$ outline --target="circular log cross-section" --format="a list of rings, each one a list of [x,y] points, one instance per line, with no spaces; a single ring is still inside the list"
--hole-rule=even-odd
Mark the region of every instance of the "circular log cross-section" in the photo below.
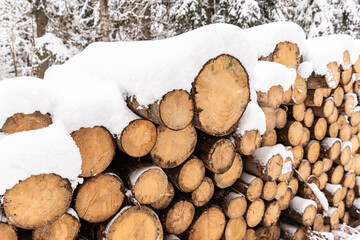
[[[307,97],[307,93],[308,91],[306,83],[306,79],[302,78],[301,76],[297,74],[293,88],[292,94],[292,98],[293,98],[295,103],[298,104],[304,103]]]
[[[249,204],[245,217],[247,222],[247,225],[250,227],[254,227],[258,225],[261,221],[264,215],[265,209],[265,205],[263,200],[262,199],[258,199],[253,202]]]
[[[151,209],[145,206],[133,206],[131,207],[126,207],[121,210],[108,225],[105,231],[105,240],[126,240],[130,239],[135,240],[145,240],[143,239],[154,240],[163,239],[163,229],[158,217]]]
[[[282,109],[283,108],[278,108],[276,111],[276,128],[280,129],[284,127],[286,125],[287,119],[287,114],[286,110]]]
[[[252,202],[259,198],[261,196],[263,187],[263,182],[260,178],[256,177],[244,172],[241,176],[234,184],[232,187],[236,192],[240,192],[245,195],[248,200]]]
[[[124,200],[124,187],[123,183],[117,176],[109,174],[101,174],[89,179],[85,181],[83,185],[81,185],[76,196],[75,203],[75,208],[80,218],[92,223],[102,222],[108,219],[116,213],[120,208]]]
[[[319,141],[323,139],[325,136],[327,129],[327,123],[325,119],[326,118],[321,118],[317,119],[310,129],[312,139],[313,138],[314,140],[314,138]]]
[[[211,179],[207,177],[205,177],[200,185],[196,190],[191,193],[191,199],[195,206],[199,207],[203,206],[209,202],[213,196],[214,194],[215,188],[213,183]]]
[[[154,147],[150,153],[152,159],[156,164],[162,168],[172,168],[178,166],[184,162],[193,152],[195,148],[197,140],[197,134],[195,128],[191,124],[184,129],[178,131],[174,131],[163,126],[159,126],[157,129],[157,137],[156,142]]]
[[[42,174],[40,175],[34,175],[19,183],[9,190],[7,190],[4,196],[4,210],[7,218],[10,224],[19,227],[26,229],[34,229],[51,223],[62,216],[68,209],[70,205],[72,197],[72,190],[70,182],[66,179],[64,179],[57,175],[53,174]]]
[[[273,86],[267,91],[269,92],[257,92],[257,100],[260,107],[269,107],[275,109],[277,109],[280,105],[282,102],[284,94],[284,90],[283,89],[280,85],[275,85],[277,86]]]
[[[176,201],[178,202],[174,203],[166,213],[164,224],[163,224],[167,232],[177,235],[183,233],[190,225],[193,220],[195,213],[195,208],[193,204],[191,202],[187,201]]]
[[[263,218],[262,223],[264,226],[269,227],[277,223],[278,220],[280,216],[281,211],[280,204],[276,201],[271,201],[273,202],[269,202],[266,207]]]
[[[266,181],[264,184],[262,193],[261,198],[262,198],[267,201],[270,201],[274,199],[276,195],[277,191],[277,185],[275,181]]]
[[[289,145],[295,146],[299,144],[300,144],[303,134],[303,127],[301,123],[297,121],[288,121],[284,128],[278,130],[277,132],[278,136],[277,134],[278,141],[284,144]]]
[[[227,171],[221,174],[214,174],[213,179],[214,182],[217,187],[222,189],[225,188],[232,186],[241,175],[243,170],[243,162],[241,158],[240,154],[236,153],[233,163],[230,169]]]
[[[249,79],[246,71],[239,61],[233,57],[228,55],[221,55],[216,58],[209,60],[204,66],[196,78],[193,84],[192,92],[194,99],[194,118],[196,127],[210,135],[217,136],[224,136],[229,134],[234,130],[250,99]]]
[[[152,203],[151,206],[153,208],[156,210],[162,210],[168,207],[174,198],[175,194],[175,191],[173,185],[169,182],[168,181],[168,186],[165,192],[161,195],[160,199],[155,202]]]
[[[221,206],[226,216],[230,218],[237,218],[243,216],[247,208],[247,202],[245,196],[241,193],[236,193],[230,190],[224,190],[225,194],[221,193],[221,192],[217,194],[220,195],[224,195],[219,199],[216,195],[215,200],[216,201],[221,201]]]
[[[120,137],[116,139],[118,147],[124,152],[132,157],[142,157],[146,155],[151,151],[155,144],[156,140],[156,129],[155,125],[151,122],[147,120],[142,119],[138,119],[129,123],[122,132]]]
[[[255,152],[255,150],[259,148],[261,144],[261,138],[260,134],[258,130],[248,130],[250,131],[246,131],[243,135],[237,135],[234,136],[235,144],[235,148],[238,153],[245,155],[250,155]]]
[[[273,62],[279,63],[287,67],[297,69],[300,63],[300,52],[298,47],[295,43],[284,41],[286,42],[281,42],[277,44],[273,53]]]
[[[6,223],[2,222],[0,222],[0,235],[2,239],[7,240],[18,240],[17,232],[16,231],[13,227]]]
[[[76,144],[79,148],[82,160],[82,164],[81,168],[82,172],[80,175],[82,177],[91,177],[96,175],[102,172],[109,166],[115,155],[116,148],[114,139],[109,131],[103,127],[95,127],[93,128],[82,128],[72,133],[71,135]]]
[[[79,231],[80,227],[80,222],[75,217],[70,214],[66,213],[60,218],[54,222],[48,225],[43,226],[34,230],[32,234],[32,239],[35,240],[61,240],[65,239],[67,240],[71,240],[75,239]]]
[[[47,114],[42,114],[38,111],[35,112],[31,114],[29,114],[17,113],[7,119],[1,129],[4,133],[11,134],[19,132],[26,131],[34,130],[42,128],[47,127],[51,124],[52,124],[52,120],[50,116]]]
[[[275,129],[274,129],[267,131],[263,134],[261,138],[262,138],[261,141],[261,146],[272,146],[276,145],[277,139],[277,134]]]
[[[245,237],[247,225],[246,222],[243,217],[237,217],[239,218],[235,218],[229,219],[226,225],[225,231],[224,236],[225,234],[225,239],[230,240],[235,240],[242,239]]]

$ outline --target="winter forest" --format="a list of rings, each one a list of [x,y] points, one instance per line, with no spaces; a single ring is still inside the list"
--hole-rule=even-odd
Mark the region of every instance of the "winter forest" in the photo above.
[[[360,0],[354,0],[70,0],[66,1],[52,0],[0,0],[0,71],[0,80],[16,76],[36,76],[42,78],[46,69],[53,64],[60,64],[81,51],[89,44],[96,41],[132,41],[168,38],[211,23],[230,23],[245,28],[276,21],[292,21],[300,25],[305,31],[309,38],[336,33],[344,33],[349,34],[356,38],[360,38]]]

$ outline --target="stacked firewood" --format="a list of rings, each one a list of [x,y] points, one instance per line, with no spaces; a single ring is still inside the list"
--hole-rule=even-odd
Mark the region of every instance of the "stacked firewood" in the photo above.
[[[344,54],[344,66],[330,61],[327,75],[310,75],[307,79],[297,74],[293,85],[286,90],[280,85],[274,85],[266,92],[256,91],[257,101],[250,101],[249,75],[241,62],[229,55],[221,55],[207,62],[194,81],[191,93],[184,90],[173,90],[145,108],[138,103],[135,96],[128,96],[127,104],[140,118],[130,122],[120,135],[115,137],[104,127],[82,128],[70,134],[81,153],[83,182],[73,191],[69,181],[54,174],[44,174],[32,176],[6,191],[0,211],[0,235],[6,239],[28,238],[37,239],[159,239],[280,239],[305,239],[315,232],[327,232],[338,229],[340,223],[350,224],[356,219],[360,219],[360,176],[360,154],[357,153],[360,145],[360,113],[357,109],[357,92],[360,87],[360,59],[352,66],[347,50]],[[37,112],[31,114],[18,113],[9,118],[0,130],[8,134],[38,129],[52,125],[51,115]],[[279,42],[271,54],[258,60],[272,62],[297,70],[302,61],[298,46],[290,42]],[[236,131],[247,108],[252,104],[261,108],[266,120],[266,130],[250,129],[240,133]]]

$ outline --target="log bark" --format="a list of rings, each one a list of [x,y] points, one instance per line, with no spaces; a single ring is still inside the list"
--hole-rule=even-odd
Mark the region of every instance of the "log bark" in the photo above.
[[[34,130],[42,128],[47,127],[51,124],[52,124],[52,119],[49,114],[43,114],[38,111],[35,112],[31,114],[29,114],[17,113],[7,119],[1,129],[4,133],[11,134],[19,132],[26,131]]]
[[[281,231],[279,226],[277,225],[273,225],[272,227],[268,228],[269,227],[260,226],[260,227],[256,229],[256,235],[257,235],[259,239],[263,239],[276,240],[280,239]]]
[[[138,103],[137,98],[133,96],[127,98],[127,106],[134,112],[142,117],[155,123],[158,125],[164,126],[172,130],[180,130],[185,128],[191,123],[194,114],[193,103],[192,99],[190,95],[187,91],[183,90],[176,89],[171,91],[167,93],[159,100],[147,106],[142,106]]]
[[[91,128],[82,128],[72,133],[71,135],[76,144],[79,148],[82,160],[82,164],[81,168],[82,172],[80,175],[82,177],[91,177],[101,173],[109,166],[113,159],[115,155],[116,147],[115,142],[111,134],[108,130],[103,127],[97,127],[99,126]]]
[[[231,188],[236,192],[239,192],[245,195],[248,200],[252,202],[256,200],[261,196],[263,187],[263,181],[259,178],[249,174],[245,172],[243,172],[241,176],[234,184]]]
[[[327,158],[331,160],[334,160],[338,158],[341,152],[341,143],[340,139],[334,138],[327,138],[323,139],[320,145],[320,155],[319,153],[320,158]]]
[[[295,196],[291,202],[290,207],[285,210],[284,213],[286,216],[294,220],[298,223],[302,225],[310,227],[311,226],[312,226],[315,220],[317,210],[316,205],[314,201],[305,199],[297,196]]]
[[[211,179],[207,177],[205,177],[202,181],[198,188],[191,193],[191,197],[192,201],[196,207],[200,207],[205,205],[206,204],[210,201],[214,194],[215,188],[213,183]]]
[[[281,222],[280,226],[282,231],[281,232],[281,237],[285,240],[302,240],[307,239],[307,234],[306,236],[307,231],[305,227],[291,224],[289,224],[285,222]]]
[[[212,173],[212,178],[215,185],[219,188],[223,189],[232,186],[241,175],[243,171],[243,162],[241,158],[240,154],[236,153],[233,163],[229,170],[221,174]]]
[[[352,206],[355,199],[355,191],[352,189],[348,189],[345,199],[345,205],[348,210],[351,206]]]
[[[234,131],[238,121],[242,115],[250,99],[249,78],[246,70],[238,60],[231,56],[227,55],[221,55],[216,58],[209,60],[204,66],[194,81],[192,89],[192,93],[194,100],[194,121],[196,127],[210,135],[217,136],[224,136],[229,134]]]

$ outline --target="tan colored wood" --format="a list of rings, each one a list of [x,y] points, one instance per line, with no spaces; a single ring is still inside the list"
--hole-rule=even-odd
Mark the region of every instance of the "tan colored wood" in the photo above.
[[[360,123],[360,113],[359,111],[355,111],[350,117],[349,119],[350,121],[351,126],[353,127],[357,127]]]
[[[283,197],[286,193],[288,185],[287,182],[279,182],[276,188],[276,192],[275,199],[278,200]]]
[[[355,172],[358,177],[360,174],[360,154],[356,154],[354,158],[355,158]]]
[[[346,188],[353,189],[355,185],[356,181],[356,176],[355,172],[351,171],[347,171],[349,172],[344,173],[343,179],[342,180],[341,185]]]
[[[313,125],[314,118],[314,114],[312,108],[307,108],[305,112],[304,118],[303,122],[304,124],[307,128],[311,127],[312,123]]]
[[[159,126],[157,129],[157,137],[155,145],[153,149],[151,150],[150,155],[153,161],[159,166],[163,168],[172,168],[178,166],[184,162],[193,152],[195,148],[197,141],[197,134],[195,128],[191,124],[182,130],[174,131],[163,126]]]
[[[292,225],[294,223],[291,223],[291,225],[286,223],[284,224],[280,224],[280,225],[282,232],[282,234],[281,235],[284,240],[302,240],[307,239],[307,230],[306,228],[302,226]],[[297,231],[292,231],[292,229],[294,229]]]
[[[215,188],[213,183],[211,179],[207,177],[204,177],[203,181],[201,183],[198,188],[191,193],[191,197],[192,201],[196,207],[200,207],[205,205],[206,204],[210,201],[214,194]]]
[[[286,181],[286,182],[290,180],[293,175],[292,160],[292,158],[290,157],[286,157],[283,161],[283,166],[282,171],[284,168],[284,166],[288,165],[289,167],[289,163],[291,168],[290,171],[287,169],[286,170],[284,173],[283,170],[280,176],[279,176],[277,180],[280,181]]]
[[[247,224],[250,227],[254,227],[258,225],[261,221],[264,215],[265,209],[265,205],[263,200],[262,199],[258,199],[253,202],[248,204],[247,212],[246,212],[245,216]]]
[[[244,238],[244,240],[255,240],[256,238],[256,233],[254,229],[248,228],[246,232],[246,234]]]
[[[250,173],[251,173],[257,176],[266,181],[270,181],[275,180],[281,175],[282,166],[283,164],[283,160],[280,154],[276,154],[268,159],[257,159],[255,155],[249,156],[244,156],[244,169]]]
[[[34,230],[32,234],[32,239],[35,240],[74,240],[76,237],[80,229],[80,223],[76,218],[69,214],[64,214],[63,216],[52,223],[41,227]]]
[[[294,85],[293,86],[292,97],[293,101],[297,104],[301,104],[301,103],[305,102],[305,101],[307,97],[307,90],[308,92],[306,80],[299,75],[297,74]]]
[[[256,235],[259,239],[263,239],[276,240],[280,239],[281,231],[279,226],[278,225],[274,225],[270,227],[269,228],[264,226],[260,226],[260,227],[256,229]]]
[[[17,232],[16,231],[13,227],[6,223],[2,222],[0,222],[0,232],[2,239],[7,240],[17,240],[18,238]]]
[[[322,105],[323,101],[323,93],[320,87],[316,89],[309,89],[307,90],[307,94],[306,98],[304,102],[306,106],[311,107],[319,107]]]
[[[346,85],[350,83],[351,85],[352,75],[352,71],[353,73],[352,66],[350,66],[350,68],[346,70],[341,71],[341,80],[342,84]]]
[[[307,85],[308,89],[326,88],[330,88],[335,89],[338,85],[340,81],[340,70],[338,65],[336,62],[332,62],[328,64],[327,65],[327,72],[325,76],[317,76],[313,75],[309,77],[307,81]]]
[[[334,184],[329,184],[329,182],[323,190],[322,190],[329,203],[335,204],[335,205],[339,203],[342,199],[341,198],[342,194],[342,190],[343,189],[339,188],[335,191],[330,191],[330,189],[332,189]]]
[[[351,127],[351,134],[353,135],[357,135],[358,133],[358,126],[354,127]]]
[[[359,91],[360,87],[360,73],[353,73],[352,76],[352,81],[354,82],[353,85],[353,90],[356,94]]]
[[[231,188],[236,192],[239,192],[245,195],[248,200],[252,202],[259,198],[261,196],[263,188],[263,181],[259,178],[245,172],[243,172],[241,176],[234,184]]]
[[[235,218],[229,219],[226,225],[225,232],[224,231],[225,239],[228,240],[235,240],[242,239],[245,237],[247,225],[246,222],[243,217],[237,217],[239,218]]]
[[[279,107],[276,111],[276,128],[279,129],[283,128],[286,124],[287,120],[287,113],[284,109],[280,108]]]
[[[339,184],[341,181],[344,174],[344,170],[343,166],[339,165],[335,166],[333,166],[327,173],[329,177],[329,182],[333,184]]]
[[[287,187],[284,196],[283,196],[278,200],[276,201],[279,203],[281,211],[282,210],[284,210],[288,208],[293,197],[292,190],[290,187]]]
[[[136,99],[136,97],[131,97],[127,98],[127,104],[130,109],[142,117],[155,123],[158,125],[161,125],[173,130],[179,130],[183,129],[189,125],[193,118],[194,112],[192,99],[187,91],[181,89],[177,89],[171,91],[167,93],[159,100],[145,107],[140,105]]]
[[[129,123],[122,132],[120,137],[116,138],[117,146],[124,152],[129,155],[133,157],[142,157],[146,155],[151,151],[155,144],[156,140],[156,128],[154,124],[150,121],[141,119],[137,119]]]
[[[338,139],[338,141],[333,141],[331,147],[327,142],[332,139],[326,138],[325,138],[320,146],[320,152],[319,156],[322,158],[327,158],[331,160],[334,160],[338,158],[341,152],[341,143]]]
[[[335,107],[334,106],[332,114],[326,119],[328,124],[331,124],[336,122],[338,118],[339,112],[339,110]]]
[[[95,223],[102,222],[107,220],[117,212],[120,208],[123,202],[125,197],[124,190],[124,185],[122,181],[116,176],[108,174],[101,174],[96,176],[85,181],[83,185],[81,185],[77,193],[75,200],[75,208],[80,218],[81,218],[89,222]]]
[[[338,137],[339,127],[338,123],[337,122],[333,122],[335,123],[330,124],[327,129],[326,136],[329,137],[335,138]]]
[[[277,132],[277,136],[278,142],[282,143],[286,145],[290,145],[295,146],[299,144],[300,144],[302,137],[303,133],[302,128],[303,130],[303,127],[301,123],[297,121],[288,121],[284,128],[278,130]]]
[[[347,122],[347,119],[345,115],[344,114],[340,114],[342,115],[339,115],[337,122],[339,126],[339,129],[342,129]]]
[[[297,179],[301,182],[303,182],[310,176],[311,172],[311,166],[310,162],[304,159],[304,161],[303,159],[297,169],[297,172],[295,172],[295,175]]]
[[[345,204],[346,208],[350,208],[352,206],[355,199],[355,191],[352,189],[348,189],[345,200]]]
[[[331,210],[331,214],[329,213],[324,217],[324,223],[330,225],[331,230],[338,230],[339,226],[340,213],[339,213],[338,209],[333,210],[333,208],[330,208],[329,211],[330,212]]]
[[[267,131],[262,135],[261,140],[261,146],[272,146],[276,145],[277,141],[277,134],[275,129],[269,131]]]
[[[340,201],[340,202],[337,206],[337,208],[339,212],[339,217],[342,218],[344,217],[345,213],[345,205],[344,201]]]
[[[329,171],[333,165],[333,160],[332,160],[328,158],[324,158],[322,159],[324,166],[323,171],[324,173]]]
[[[108,130],[103,127],[97,127],[99,126],[91,128],[82,128],[72,133],[71,135],[76,144],[79,148],[82,160],[82,164],[81,168],[82,172],[80,175],[82,177],[90,177],[99,174],[105,170],[110,164],[114,158],[116,149],[115,142],[111,134]]]
[[[279,201],[273,201],[266,203],[266,205],[264,215],[262,221],[262,225],[266,227],[270,227],[277,223],[278,220],[280,216],[281,211],[280,204],[277,202]]]
[[[341,195],[341,201],[344,201],[345,200],[348,189],[346,188],[342,188]],[[336,204],[333,203],[334,206],[336,206],[340,203],[334,203]]]
[[[284,92],[283,88],[279,85],[275,85],[277,86],[273,86],[267,91],[269,92],[257,92],[257,101],[260,107],[271,107],[269,108],[277,109],[280,105],[282,102],[284,96]]]
[[[360,54],[357,60],[353,65],[354,72],[359,73],[360,73]]]
[[[343,88],[345,93],[353,93],[354,91],[354,85],[351,80],[348,84],[344,85],[343,84]]]
[[[266,181],[263,186],[262,195],[261,193],[261,198],[267,201],[270,201],[274,199],[277,193],[277,188],[278,190],[277,183],[274,181]]]
[[[328,182],[328,176],[326,172],[324,172],[318,177],[319,183],[319,189],[322,190],[323,190]]]
[[[355,155],[359,148],[359,143],[360,145],[359,139],[357,135],[352,135],[350,139],[351,147],[352,145],[351,150],[351,154],[354,155]]]
[[[289,89],[285,90],[284,88],[284,94],[282,102],[282,104],[287,104],[291,101],[292,95],[292,88],[290,85]]]
[[[352,95],[348,95],[350,96],[347,96],[343,103],[339,108],[339,110],[343,112],[345,111],[346,115],[350,117],[354,111],[354,109],[356,106],[356,98]]]
[[[327,123],[325,119],[326,118],[317,118],[314,123],[311,127],[310,130],[311,134],[311,138],[315,139],[319,141],[323,139],[325,137],[327,129]]]
[[[351,150],[349,146],[344,146],[346,147],[342,147],[341,152],[338,158],[334,160],[335,163],[340,164],[344,166],[348,164],[350,162],[351,156]]]
[[[351,218],[350,213],[347,211],[346,211],[343,218],[342,219],[342,223],[347,224],[348,225],[352,223],[350,222],[353,222]]]
[[[43,114],[38,111],[35,112],[31,114],[29,114],[17,113],[7,119],[1,129],[4,133],[11,134],[19,132],[26,131],[34,130],[42,128],[47,127],[51,124],[52,124],[52,119],[49,114]]]
[[[163,239],[163,229],[158,217],[151,209],[145,206],[132,206],[130,207],[125,207],[114,217],[112,221],[108,223],[107,230],[105,233],[105,240],[129,240],[127,239],[140,240],[147,239],[152,240]]]
[[[175,195],[175,191],[173,185],[169,182],[168,181],[168,185],[165,192],[161,195],[160,199],[152,203],[151,202],[151,207],[156,210],[162,210],[168,207],[173,200]]]
[[[236,152],[233,143],[228,139],[222,138],[218,138],[211,136],[204,134],[206,133],[198,132],[198,142],[197,146],[195,150],[195,154],[204,162],[205,167],[214,173],[223,173],[230,169],[234,160]]]
[[[312,175],[316,175],[314,176],[319,177],[323,172],[323,170],[324,166],[323,161],[320,160],[316,162],[315,163],[313,166],[312,171]]]
[[[286,42],[281,42],[277,44],[272,55],[272,61],[278,63],[279,63],[287,67],[297,69],[300,63],[301,59],[300,52],[298,46],[294,43],[289,42],[285,41]]]
[[[243,135],[235,135],[234,133],[233,137],[235,141],[235,148],[238,153],[245,155],[250,155],[254,153],[261,145],[261,138],[260,134],[258,130],[248,130],[250,131],[246,131]]]
[[[190,157],[189,159],[180,165],[174,168],[166,169],[165,171],[169,179],[173,184],[176,188],[183,192],[191,192],[195,190],[195,189],[199,187],[202,181],[205,176],[205,167],[203,162],[198,158],[194,157]]]
[[[325,99],[322,105],[323,106],[317,107],[313,107],[314,116],[318,117],[329,118],[333,112],[335,106],[333,100],[330,98],[326,98],[328,99]]]
[[[299,183],[299,182],[296,178],[292,177],[294,178],[291,178],[288,184],[292,191],[292,195],[295,196],[298,191]]]
[[[323,228],[324,222],[324,218],[322,214],[317,214],[315,220],[313,224],[312,229],[315,231],[321,232]]]
[[[311,140],[307,145],[304,150],[305,150],[305,155],[307,159],[308,159],[310,163],[315,163],[318,159],[320,152],[320,145],[319,141],[313,140]]]
[[[221,174],[213,174],[213,178],[214,183],[217,187],[222,189],[225,188],[232,186],[241,175],[243,170],[243,162],[241,157],[240,154],[236,153],[233,163],[229,170]]]
[[[336,88],[333,92],[333,100],[336,107],[342,106],[340,105],[342,104],[344,97],[344,91],[342,87],[340,86]]]
[[[170,207],[167,209],[164,217],[160,218],[163,219],[163,225],[167,232],[177,235],[183,233],[190,225],[195,215],[195,207],[190,201],[184,200],[176,200],[176,201],[172,203]]]
[[[194,100],[194,121],[196,127],[210,135],[217,136],[224,136],[230,134],[235,128],[247,105],[250,100],[249,80],[247,72],[239,61],[230,55],[221,55],[213,59],[209,60],[204,66],[193,83],[192,92]]]
[[[351,154],[350,159],[348,163],[344,165],[344,170],[347,171],[355,171],[356,169],[356,160]]]
[[[294,157],[293,162],[293,167],[297,168],[301,162],[304,157],[304,151],[303,147],[299,146],[295,146],[295,147],[290,148],[290,150],[293,154]]]
[[[306,226],[312,226],[314,222],[316,217],[317,209],[314,205],[307,205],[304,210],[304,212],[300,212],[295,209],[290,203],[290,207],[283,211],[284,215],[295,221],[300,224]],[[295,198],[300,198],[301,200],[301,197],[297,197]]]
[[[291,111],[293,118],[297,121],[302,121],[304,120],[306,108],[304,103],[300,103],[302,104],[297,104],[293,105]]]
[[[247,207],[247,203],[245,195],[241,193],[235,192],[231,190],[227,189],[225,190],[216,191],[216,192],[214,196],[214,201],[219,203],[223,210],[225,214],[228,218],[237,218],[242,216],[245,214]]]
[[[266,107],[262,107],[261,109],[262,109],[265,115],[266,121],[266,131],[270,131],[274,129],[275,129],[276,125],[276,111],[274,109]]]
[[[349,141],[352,135],[351,127],[350,124],[346,123],[340,130],[339,133],[339,138],[343,141],[341,142]]]
[[[61,178],[60,176],[53,174],[41,174],[39,175],[33,175],[25,180],[17,184],[12,188],[6,191],[4,196],[3,205],[6,216],[8,220],[9,224],[26,229],[34,229],[51,223],[62,216],[68,209],[70,205],[72,197],[72,189],[69,180]]]
[[[299,145],[303,147],[306,147],[310,140],[310,130],[308,128],[304,127],[303,128],[302,134],[303,133],[301,141],[300,141]]]

